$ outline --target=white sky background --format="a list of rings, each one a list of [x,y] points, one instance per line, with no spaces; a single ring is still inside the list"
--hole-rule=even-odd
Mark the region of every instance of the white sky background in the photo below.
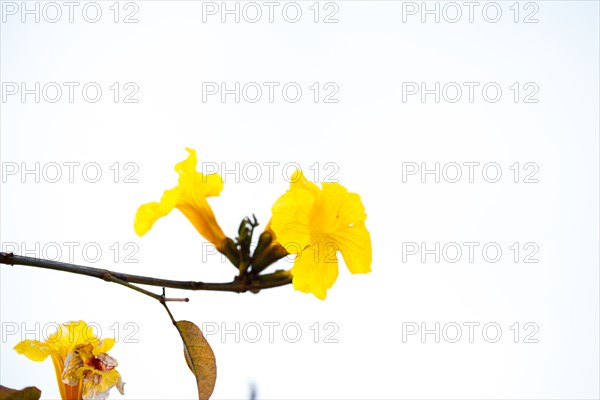
[[[222,23],[219,15],[204,15],[203,10],[222,3],[142,1],[118,4],[118,23],[114,22],[114,2],[98,3],[103,15],[96,24],[82,18],[83,2],[75,9],[74,22],[68,23],[68,7],[57,3],[64,15],[52,24],[55,12],[40,2],[40,23],[31,15],[21,22],[22,3],[1,2],[1,250],[54,257],[57,242],[63,261],[70,261],[66,243],[75,241],[74,262],[142,275],[184,280],[229,281],[235,271],[220,256],[203,253],[203,240],[177,210],[141,239],[133,232],[133,218],[138,205],[158,199],[177,179],[173,166],[186,157],[185,146],[197,149],[200,162],[218,163],[226,188],[210,202],[225,233],[233,237],[242,217],[255,213],[264,228],[272,204],[287,189],[283,165],[297,162],[313,180],[317,170],[322,181],[334,167],[335,179],[362,196],[373,241],[373,273],[351,276],[342,262],[337,282],[324,302],[286,286],[256,295],[168,290],[170,296],[189,296],[190,304],[173,304],[175,316],[220,331],[207,336],[217,356],[218,376],[214,398],[248,398],[253,383],[260,398],[597,398],[599,395],[599,8],[596,1],[496,2],[503,14],[492,24],[481,15],[484,6],[493,20],[495,7],[480,1],[470,24],[467,7],[458,3],[463,15],[457,23],[450,23],[456,12],[441,1],[440,21],[406,13],[422,3],[343,1],[319,4],[319,23],[314,22],[313,2],[298,2],[303,14],[296,24],[281,16],[285,1],[274,12],[274,23],[268,23],[268,7],[259,2],[261,21],[235,23],[232,14]],[[51,362],[33,363],[11,349],[20,339],[44,336],[44,326],[80,319],[96,323],[103,337],[119,335],[112,353],[127,384],[125,398],[195,398],[196,384],[183,359],[182,344],[159,303],[121,287],[87,277],[25,267],[0,267],[2,341],[0,345],[0,383],[17,388],[35,384],[47,399],[59,397]],[[216,95],[203,102],[203,82],[280,82],[271,104],[266,86],[257,104]],[[472,264],[464,245],[459,262],[448,262],[455,255],[406,255],[406,243],[479,243]],[[403,101],[403,82],[427,83],[430,88],[456,81],[464,91],[456,104],[446,101],[455,96],[450,85],[438,104],[430,93],[422,103],[418,93]],[[455,184],[452,164],[439,184],[428,174],[424,184],[418,175],[402,177],[410,162],[430,168],[450,163],[462,164],[463,177]],[[40,82],[40,101],[9,94],[15,84]],[[123,86],[131,81],[140,89],[133,97],[139,102],[115,104],[111,87],[117,81],[121,96],[132,91]],[[440,324],[440,342],[431,334],[402,337],[411,322],[431,329]],[[281,86],[296,81],[303,94],[296,104],[282,98]],[[497,263],[488,262],[482,256],[482,245],[496,242],[503,252]],[[497,183],[487,183],[481,166],[495,161],[503,174]],[[103,96],[92,104],[82,96],[83,84],[96,82]],[[482,87],[492,81],[503,94],[494,104],[482,96]],[[82,173],[82,165],[98,163],[103,175],[96,184]],[[495,323],[503,330],[496,344],[481,332],[486,323]],[[325,103],[326,82],[338,86],[337,103]],[[81,250],[89,243],[102,250],[96,263]],[[44,84],[57,81],[64,92],[56,104],[52,87],[43,93]],[[295,344],[293,327],[284,335],[282,326],[293,322],[302,335]],[[466,162],[476,162],[474,182],[468,182]],[[38,163],[42,172],[38,183],[34,175],[21,174]],[[48,181],[59,163],[63,177],[55,184]],[[72,103],[63,82],[77,82]],[[463,82],[476,82],[473,103]],[[65,163],[78,162],[72,183]],[[264,166],[257,182],[250,161]],[[316,104],[310,86],[319,81],[320,95]],[[264,163],[278,162],[273,179]],[[520,248],[517,264],[510,248],[517,241]],[[523,260],[535,247],[537,264]],[[516,161],[520,170],[517,184],[510,168]],[[462,336],[455,344],[454,323],[462,327]],[[334,11],[337,23],[323,23],[324,17]],[[279,323],[269,344],[269,323]],[[475,322],[473,344],[466,323]],[[122,22],[134,10],[137,23]],[[530,171],[539,183],[523,183]],[[239,343],[234,334],[220,335],[239,326]],[[252,344],[257,323],[263,336]],[[280,261],[276,268],[291,268],[290,261]],[[222,174],[239,163],[239,173]],[[125,183],[129,171],[137,183]]]

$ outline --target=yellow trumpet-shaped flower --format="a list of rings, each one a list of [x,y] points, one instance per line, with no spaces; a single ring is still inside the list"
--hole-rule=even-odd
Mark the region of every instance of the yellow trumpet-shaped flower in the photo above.
[[[140,206],[135,217],[134,228],[139,237],[147,233],[158,219],[169,214],[173,208],[178,208],[202,236],[215,245],[217,249],[222,250],[226,236],[217,222],[214,214],[207,201],[207,197],[218,196],[223,188],[223,181],[218,174],[204,175],[196,171],[197,160],[195,150],[186,148],[189,153],[188,158],[175,166],[175,171],[179,173],[178,185],[172,189],[165,191],[160,202],[152,202]]]
[[[372,251],[370,235],[365,224],[366,216],[364,207],[358,194],[348,192],[346,188],[337,183],[322,183],[322,189],[315,184],[306,180],[301,171],[296,171],[291,180],[290,189],[277,200],[272,208],[272,216],[271,227],[275,234],[279,243],[290,253],[295,253],[296,257],[292,270],[294,288],[306,293],[312,293],[320,299],[325,299],[328,289],[332,287],[338,276],[338,266],[337,251],[341,252],[346,265],[351,273],[367,273],[371,271]]]
[[[19,342],[13,349],[34,361],[39,362],[44,361],[49,355],[53,362],[62,400],[102,400],[107,399],[110,389],[116,386],[120,393],[124,394],[124,384],[119,373],[115,368],[117,364],[115,359],[106,354],[114,345],[114,339],[100,339],[94,335],[92,328],[83,321],[78,321],[60,325],[55,333],[49,336],[45,342],[30,339]]]

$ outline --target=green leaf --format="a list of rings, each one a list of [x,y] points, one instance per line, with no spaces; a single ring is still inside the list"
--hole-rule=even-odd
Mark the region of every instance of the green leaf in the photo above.
[[[213,351],[200,330],[196,325],[188,321],[178,321],[175,325],[179,332],[184,344],[184,355],[187,363],[190,369],[195,376],[197,381],[199,400],[205,400],[209,399],[214,389],[216,381],[216,360]]]
[[[34,387],[27,387],[21,390],[17,390],[8,388],[0,385],[0,400],[38,400],[41,396],[41,392],[38,388]]]

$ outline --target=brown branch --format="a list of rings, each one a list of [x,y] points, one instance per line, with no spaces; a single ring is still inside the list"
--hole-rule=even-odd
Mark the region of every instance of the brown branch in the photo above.
[[[221,283],[209,283],[197,281],[180,281],[129,274],[102,269],[43,259],[16,255],[12,253],[0,252],[0,264],[29,266],[73,273],[93,277],[120,284],[127,283],[132,283],[186,290],[223,291],[241,293],[248,291],[255,293],[263,289],[278,287],[291,283],[292,277],[289,271],[280,270],[270,274],[260,275],[250,279],[235,279],[231,282]]]

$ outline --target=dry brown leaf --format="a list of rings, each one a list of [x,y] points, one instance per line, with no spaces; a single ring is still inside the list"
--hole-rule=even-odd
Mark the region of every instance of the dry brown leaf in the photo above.
[[[205,400],[209,399],[215,387],[217,371],[216,370],[216,360],[213,352],[200,329],[194,323],[187,321],[177,321],[176,326],[182,338],[184,345],[184,353],[186,361],[190,369],[195,376],[197,381],[199,400]]]

